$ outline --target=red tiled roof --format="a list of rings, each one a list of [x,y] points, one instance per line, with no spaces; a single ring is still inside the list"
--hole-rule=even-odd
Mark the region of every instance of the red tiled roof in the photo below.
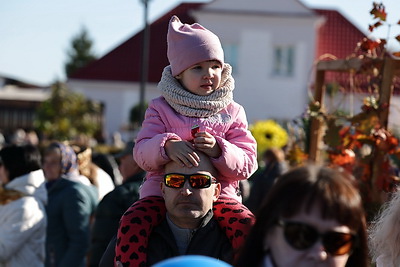
[[[327,19],[324,25],[319,28],[317,35],[317,46],[316,57],[318,58],[322,55],[329,53],[338,58],[344,58],[348,57],[352,53],[353,53],[357,45],[366,35],[363,33],[350,22],[341,14],[335,10],[331,10],[313,9],[317,14],[322,15]]]
[[[343,59],[349,57],[353,52],[356,55],[360,54],[360,51],[356,51],[357,45],[366,35],[362,32],[337,11],[333,10],[328,10],[314,9],[315,12],[326,17],[326,23],[322,26],[320,28],[318,32],[316,58],[318,59],[325,54],[330,54],[339,59]],[[329,71],[325,73],[325,83],[333,82],[342,85],[344,90],[349,90],[350,86],[349,73],[342,73]],[[358,87],[355,89],[359,92],[367,92],[371,86],[371,78],[361,74],[356,76]],[[400,94],[400,79],[395,78],[393,82],[394,86],[394,94]]]
[[[136,34],[101,58],[78,70],[68,78],[76,79],[139,82],[141,71],[140,67],[142,46],[143,30]],[[358,42],[365,36],[362,32],[337,11],[331,10],[313,9],[316,13],[325,17],[326,21],[319,29],[317,34],[316,59],[325,54],[331,54],[338,58],[345,58],[354,52]],[[195,22],[194,18],[189,15],[189,11],[200,8],[205,3],[183,3],[170,11],[150,25],[150,41],[149,58],[148,81],[156,83],[160,80],[163,68],[169,64],[166,56],[167,46],[166,38],[168,23],[172,15],[176,15],[180,17],[182,21],[190,24]],[[334,79],[340,80],[332,73],[327,73],[326,77],[326,81]]]
[[[141,61],[142,43],[144,31],[142,30],[104,56],[85,67],[78,70],[68,78],[75,79],[103,80],[118,81],[140,82],[141,76]],[[149,26],[150,36],[148,81],[156,83],[160,80],[163,68],[169,64],[166,56],[167,48],[167,42],[166,38],[168,27],[168,23],[172,15],[177,15],[183,22],[191,24],[196,22],[189,14],[189,10],[197,9],[205,3],[183,3],[160,18]]]

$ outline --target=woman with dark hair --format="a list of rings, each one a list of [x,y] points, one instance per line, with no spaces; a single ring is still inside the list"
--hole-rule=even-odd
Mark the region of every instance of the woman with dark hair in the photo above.
[[[35,146],[29,145],[20,146],[14,145],[4,147],[0,151],[0,255],[0,266],[44,266],[45,252],[46,228],[47,221],[46,217],[45,206],[47,202],[47,194],[44,175],[41,169],[41,155],[39,151]]]
[[[364,267],[369,266],[366,230],[366,222],[361,197],[350,175],[331,168],[312,165],[308,165],[291,170],[278,178],[256,215],[256,222],[235,265],[239,267],[260,267],[309,266],[325,266],[336,267],[351,266]]]

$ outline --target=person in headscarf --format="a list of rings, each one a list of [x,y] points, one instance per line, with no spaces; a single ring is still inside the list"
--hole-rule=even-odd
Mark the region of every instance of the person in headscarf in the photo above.
[[[46,246],[46,266],[71,266],[82,267],[86,265],[86,257],[89,246],[90,228],[90,219],[96,207],[98,197],[90,186],[86,185],[79,181],[79,173],[77,167],[77,160],[76,155],[72,147],[59,142],[53,142],[45,149],[44,156],[43,168],[47,181],[46,186],[48,190],[48,204],[46,208],[48,219]]]

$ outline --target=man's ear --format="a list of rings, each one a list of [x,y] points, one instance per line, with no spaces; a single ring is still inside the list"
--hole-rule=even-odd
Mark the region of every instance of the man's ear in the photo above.
[[[219,200],[217,199],[219,198],[221,191],[221,185],[220,183],[216,183],[214,188],[213,201]]]

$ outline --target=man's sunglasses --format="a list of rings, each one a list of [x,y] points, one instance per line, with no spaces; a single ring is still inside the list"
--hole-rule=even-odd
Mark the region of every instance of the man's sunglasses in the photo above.
[[[304,223],[279,220],[278,225],[282,226],[285,239],[288,244],[295,249],[300,250],[305,250],[311,247],[321,238],[325,251],[331,255],[336,256],[351,253],[355,245],[356,236],[351,233],[346,233],[333,231],[329,231],[322,234],[320,233],[312,226]]]
[[[182,188],[184,185],[186,180],[188,180],[191,187],[197,189],[206,188],[210,187],[210,186],[212,182],[216,182],[215,178],[209,175],[203,174],[186,174],[172,173],[168,173],[170,174],[165,174],[164,178],[164,182],[167,187],[176,188]]]

